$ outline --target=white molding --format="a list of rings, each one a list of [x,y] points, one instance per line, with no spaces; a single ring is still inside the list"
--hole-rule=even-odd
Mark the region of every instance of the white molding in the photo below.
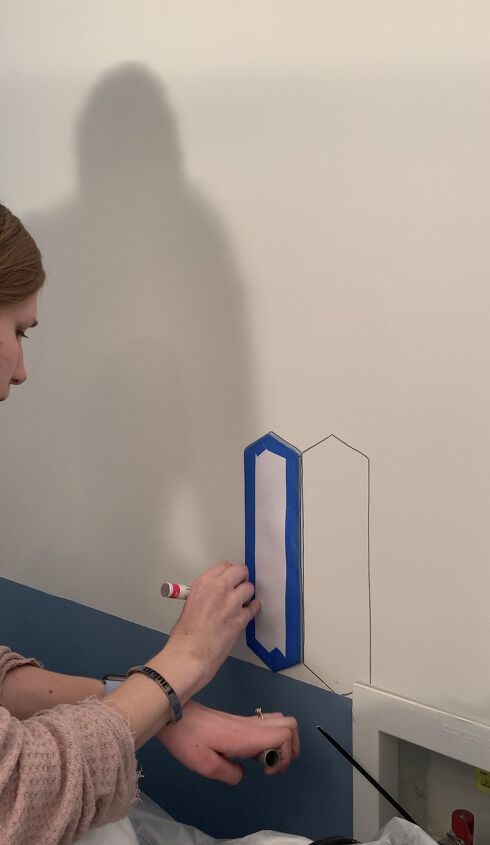
[[[401,739],[477,767],[490,770],[490,725],[477,722],[362,684],[355,684],[353,695],[353,756],[394,798],[398,798],[398,740]],[[362,841],[370,841],[382,825],[391,817],[396,814],[394,810],[359,773],[354,772],[354,837]]]

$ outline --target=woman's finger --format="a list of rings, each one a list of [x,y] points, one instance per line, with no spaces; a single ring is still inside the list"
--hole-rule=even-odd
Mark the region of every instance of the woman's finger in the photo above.
[[[243,609],[244,619],[244,627],[251,619],[255,618],[260,611],[261,607],[260,601],[254,597]]]
[[[239,584],[234,590],[234,600],[236,600],[238,605],[242,605],[241,606],[249,604],[254,594],[255,590],[254,586],[251,582],[247,581]]]
[[[226,570],[230,568],[233,564],[227,561],[221,561],[217,562],[202,574],[207,575],[215,577],[221,576]]]
[[[278,747],[279,749],[281,758],[280,763],[276,768],[268,771],[280,773],[286,771],[292,760],[292,738],[291,733],[288,729],[284,729],[277,735],[282,737],[282,741],[276,742],[269,747]]]
[[[209,778],[219,780],[230,785],[237,785],[242,780],[244,773],[244,767],[235,762],[232,762],[225,757],[209,748],[205,750],[204,758],[200,767],[200,773]]]
[[[292,755],[293,759],[297,758],[300,753],[300,741],[299,737],[297,721],[294,717],[283,717],[281,721],[285,725],[287,726],[291,733],[291,739]]]
[[[300,743],[297,722],[294,717],[286,717],[281,714],[265,714],[264,712],[262,723],[265,729],[276,727],[279,729],[287,728],[290,732],[291,740],[291,748],[292,758],[294,759],[298,757],[300,753]]]
[[[227,585],[231,587],[236,587],[243,582],[248,581],[249,571],[245,564],[231,564],[226,570],[222,572],[220,576]]]

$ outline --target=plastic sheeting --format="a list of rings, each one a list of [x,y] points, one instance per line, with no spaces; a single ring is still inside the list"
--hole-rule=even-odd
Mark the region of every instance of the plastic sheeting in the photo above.
[[[131,809],[128,817],[120,821],[90,831],[78,841],[80,845],[219,845],[268,845],[310,845],[311,839],[272,831],[261,831],[239,839],[217,840],[194,827],[177,822],[148,797],[141,795],[138,805]]]
[[[434,845],[435,841],[418,826],[399,818],[394,818],[386,824],[372,843],[367,843],[367,845]]]
[[[196,828],[176,821],[146,796],[142,795],[136,807],[131,809],[129,816],[122,820],[90,831],[79,841],[79,845],[310,845],[311,840],[307,838],[274,831],[262,830],[239,839],[217,840]],[[434,845],[434,840],[415,825],[398,818],[393,818],[380,832],[377,838],[367,845]]]

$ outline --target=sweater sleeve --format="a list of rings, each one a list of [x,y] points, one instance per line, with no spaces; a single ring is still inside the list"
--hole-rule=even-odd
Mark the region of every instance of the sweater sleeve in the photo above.
[[[41,668],[41,664],[33,658],[25,658],[18,654],[11,651],[8,647],[0,645],[0,704],[2,688],[7,672],[14,668],[26,665],[33,665]]]
[[[4,845],[69,845],[90,828],[118,820],[126,815],[137,794],[137,772],[133,740],[125,718],[114,709],[97,700],[90,699],[75,705],[65,704],[39,713],[23,722],[13,717],[4,707],[0,707],[0,842]],[[6,660],[10,661],[9,670],[27,661],[3,648],[0,653],[0,683],[5,674],[1,669]]]

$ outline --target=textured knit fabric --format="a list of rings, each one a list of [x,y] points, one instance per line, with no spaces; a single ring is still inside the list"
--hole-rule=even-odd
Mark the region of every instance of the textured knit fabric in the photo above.
[[[118,820],[126,815],[137,794],[137,774],[133,740],[124,718],[112,708],[96,700],[88,700],[76,705],[61,705],[21,721],[10,715],[7,709],[0,705],[0,845],[70,845],[91,827]],[[0,646],[0,693],[7,671],[29,663],[39,665]]]

